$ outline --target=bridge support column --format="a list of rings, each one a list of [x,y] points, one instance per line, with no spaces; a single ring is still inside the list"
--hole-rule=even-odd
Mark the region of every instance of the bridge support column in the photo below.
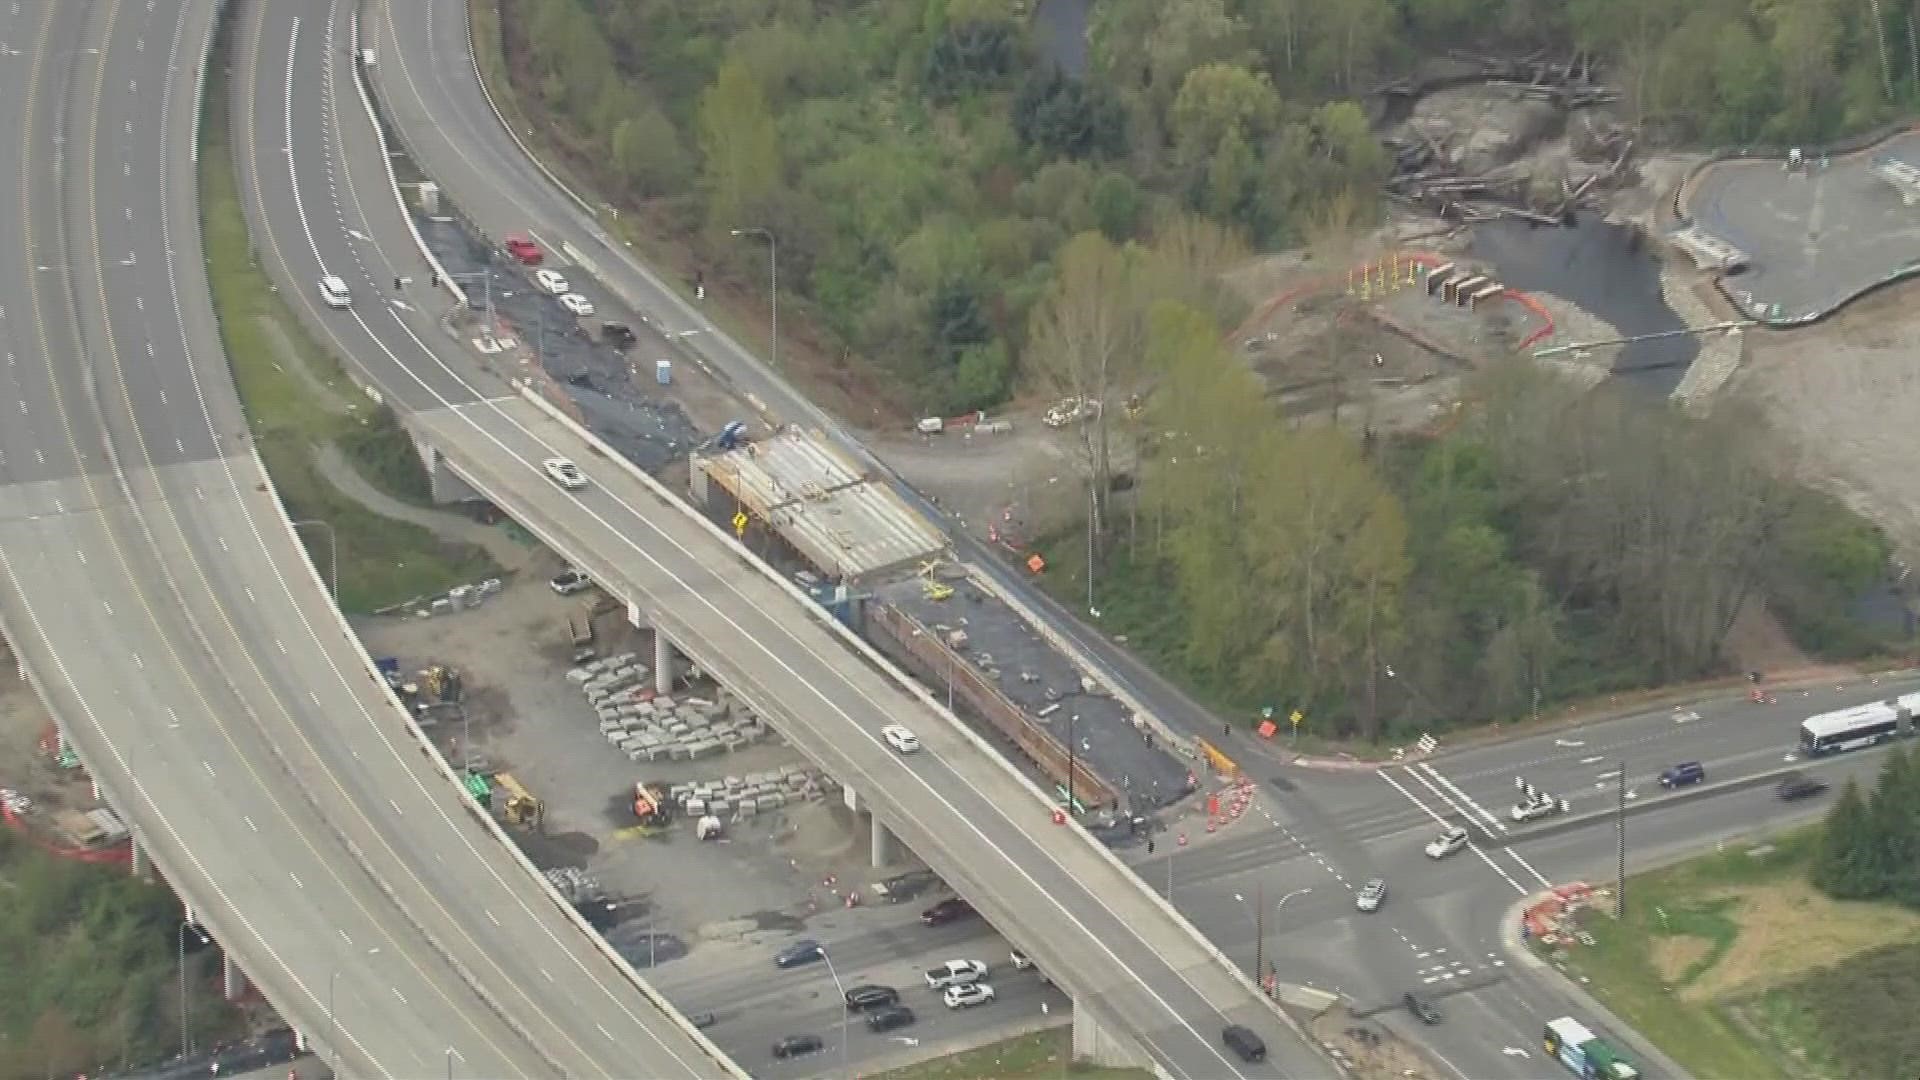
[[[656,694],[666,695],[672,692],[674,653],[672,645],[665,635],[656,627],[654,631],[654,677]]]
[[[445,503],[483,501],[483,497],[461,478],[454,474],[441,453],[429,442],[418,434],[414,434],[414,443],[428,474],[430,483],[430,496],[435,503]]]
[[[1095,1010],[1076,1000],[1072,1028],[1072,1056],[1075,1061],[1117,1068],[1153,1068],[1152,1060],[1116,1027],[1109,1025],[1095,1015]]]
[[[246,979],[236,960],[228,953],[223,950],[222,955],[223,997],[229,1001],[236,1001],[244,994],[246,987]]]
[[[869,815],[871,831],[870,844],[871,865],[875,868],[881,868],[893,862],[897,856],[898,846],[896,839],[891,832],[877,817]]]
[[[130,867],[132,875],[137,878],[146,880],[151,878],[151,865],[137,836],[130,838]]]

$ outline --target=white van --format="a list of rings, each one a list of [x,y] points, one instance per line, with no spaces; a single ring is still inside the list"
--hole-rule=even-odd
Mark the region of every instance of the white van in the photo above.
[[[319,282],[319,289],[324,302],[330,307],[338,309],[345,308],[351,305],[352,299],[347,285],[339,276],[329,274],[322,277]]]

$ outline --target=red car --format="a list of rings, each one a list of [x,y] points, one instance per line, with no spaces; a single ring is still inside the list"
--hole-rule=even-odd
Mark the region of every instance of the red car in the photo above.
[[[541,264],[544,256],[538,244],[529,236],[523,233],[516,233],[508,236],[505,241],[505,247],[508,253],[522,264],[531,266]]]

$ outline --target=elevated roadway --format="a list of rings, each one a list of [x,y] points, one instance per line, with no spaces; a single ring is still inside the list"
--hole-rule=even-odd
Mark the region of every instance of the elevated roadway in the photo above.
[[[386,159],[343,58],[357,26],[335,6],[266,0],[242,27],[236,105],[244,189],[263,262],[301,313],[384,399],[398,404],[444,466],[580,565],[851,787],[861,802],[1027,948],[1075,997],[1085,1027],[1143,1051],[1171,1076],[1319,1075],[1329,1066],[1195,933],[1079,831],[1052,823],[1042,794],[854,648],[804,599],[745,560],[739,549],[602,447],[523,396],[505,394],[437,324],[446,300],[431,289],[389,185]],[[1244,1023],[1265,1035],[1273,1057],[1260,1066],[1238,1062],[1219,1042],[1226,1023]],[[595,482],[586,491],[566,492],[545,479],[538,462],[555,454],[579,461]],[[904,719],[918,727],[931,752],[903,760],[879,742],[879,728]],[[323,271],[346,276],[358,299],[349,311],[327,310],[313,285]],[[396,62],[385,18],[361,39],[376,48],[375,73]],[[487,170],[505,165],[467,160],[459,168]]]
[[[713,1049],[651,1001],[543,887],[429,760],[321,587],[261,471],[221,350],[204,273],[195,193],[200,77],[219,4],[66,0],[0,10],[0,117],[8,122],[15,195],[4,207],[24,257],[0,264],[0,392],[9,418],[0,428],[0,621],[65,734],[135,833],[137,843],[272,1003],[351,1076],[717,1076],[734,1074]]]

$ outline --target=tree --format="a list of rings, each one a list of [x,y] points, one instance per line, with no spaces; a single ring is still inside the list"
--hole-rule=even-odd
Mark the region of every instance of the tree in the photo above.
[[[1125,112],[1119,100],[1107,89],[1067,75],[1056,66],[1048,65],[1029,72],[1020,84],[1012,104],[1012,122],[1020,141],[1048,158],[1064,156],[1069,158],[1116,157],[1126,149]]]
[[[1172,107],[1170,129],[1176,146],[1189,161],[1200,161],[1213,154],[1224,138],[1231,134],[1249,144],[1262,140],[1279,116],[1280,100],[1266,76],[1236,64],[1214,61],[1195,68],[1184,79]]]
[[[701,96],[699,110],[700,136],[708,198],[708,223],[717,232],[742,226],[757,201],[779,185],[783,176],[777,131],[764,96],[752,72],[740,60],[730,60],[721,66],[711,87]]]
[[[1103,532],[1112,473],[1109,434],[1116,398],[1131,392],[1138,378],[1144,345],[1140,280],[1134,256],[1096,232],[1075,235],[1058,253],[1056,282],[1031,315],[1028,356],[1032,376],[1051,393],[1090,403],[1098,411],[1075,427],[1090,487],[1089,503],[1095,533]]]
[[[683,145],[672,123],[658,108],[648,107],[618,122],[612,129],[609,163],[633,193],[643,197],[656,197],[678,194],[684,191],[692,170]]]
[[[1823,892],[1840,899],[1859,899],[1874,896],[1877,891],[1873,868],[1875,839],[1866,803],[1855,781],[1849,778],[1826,819],[1811,875],[1811,882]]]
[[[937,34],[927,56],[923,77],[929,93],[936,101],[948,102],[959,96],[998,85],[1012,70],[1017,54],[1015,28],[1005,19],[954,21]]]

